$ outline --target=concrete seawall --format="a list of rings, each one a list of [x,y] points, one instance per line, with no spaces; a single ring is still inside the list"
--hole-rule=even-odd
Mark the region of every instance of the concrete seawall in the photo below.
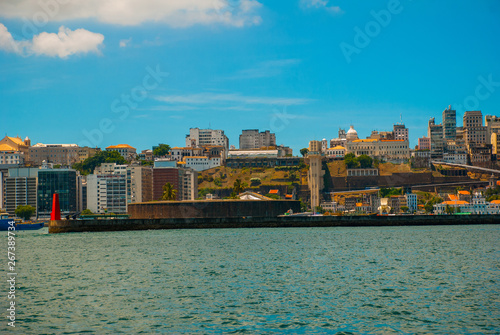
[[[49,233],[90,232],[171,229],[206,229],[229,228],[281,228],[304,227],[358,227],[383,226],[465,225],[490,224],[500,224],[500,215],[418,215],[416,216],[321,216],[303,217],[291,216],[266,218],[262,217],[216,218],[181,218],[159,219],[128,219],[106,220],[65,220],[51,221],[49,225]]]

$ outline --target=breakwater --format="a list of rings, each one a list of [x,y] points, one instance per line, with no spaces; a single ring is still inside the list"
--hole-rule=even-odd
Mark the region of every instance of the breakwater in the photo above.
[[[49,233],[92,232],[138,230],[179,229],[209,229],[232,228],[277,228],[310,227],[336,227],[403,226],[451,225],[500,224],[500,215],[399,215],[397,216],[307,216],[260,217],[216,218],[179,218],[157,219],[124,219],[102,220],[63,220],[51,221],[49,225]]]

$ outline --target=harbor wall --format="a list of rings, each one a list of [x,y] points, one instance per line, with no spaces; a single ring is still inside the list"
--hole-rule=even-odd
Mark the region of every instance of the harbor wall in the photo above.
[[[266,217],[210,218],[181,218],[159,219],[127,219],[105,220],[65,220],[51,221],[49,225],[49,233],[88,232],[120,231],[133,230],[176,229],[206,229],[229,228],[271,228],[314,227],[333,227],[408,226],[464,225],[495,224],[500,224],[500,215],[403,215],[399,216],[314,216],[302,217],[298,216]]]
[[[212,200],[208,201],[169,201],[128,204],[128,213],[131,219],[142,219],[187,218],[218,218],[222,217],[227,218],[250,217],[276,217],[283,214],[291,209],[295,213],[300,212],[300,201],[294,200]]]

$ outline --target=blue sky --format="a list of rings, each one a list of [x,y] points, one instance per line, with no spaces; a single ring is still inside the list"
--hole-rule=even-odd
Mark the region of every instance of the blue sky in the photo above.
[[[160,142],[182,147],[190,127],[223,129],[236,147],[242,129],[268,129],[276,133],[277,143],[292,146],[295,154],[311,140],[336,137],[339,127],[348,129],[351,123],[363,139],[373,130],[386,131],[402,119],[410,131],[411,146],[417,145],[417,138],[425,135],[429,118],[434,117],[441,123],[441,113],[450,104],[457,109],[458,126],[465,110],[482,110],[483,115],[500,115],[500,1],[429,1],[419,0],[362,1],[294,0],[282,1],[230,0],[122,0],[45,0],[6,0],[0,4],[0,131],[11,136],[29,136],[33,143],[76,143],[102,147],[125,142],[142,151]]]

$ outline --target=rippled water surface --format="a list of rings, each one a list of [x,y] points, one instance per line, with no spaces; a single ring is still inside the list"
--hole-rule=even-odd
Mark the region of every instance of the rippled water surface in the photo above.
[[[16,330],[20,333],[250,333],[335,334],[492,333],[500,333],[500,226],[440,226],[433,227],[262,229],[184,230],[65,234],[49,235],[45,231],[20,233],[17,238],[18,305]],[[8,302],[5,292],[1,299],[4,312]],[[6,318],[2,315],[0,331],[6,330]],[[4,233],[2,246],[6,252],[6,238]],[[8,261],[2,256],[5,270]],[[9,288],[4,284],[3,293]]]

